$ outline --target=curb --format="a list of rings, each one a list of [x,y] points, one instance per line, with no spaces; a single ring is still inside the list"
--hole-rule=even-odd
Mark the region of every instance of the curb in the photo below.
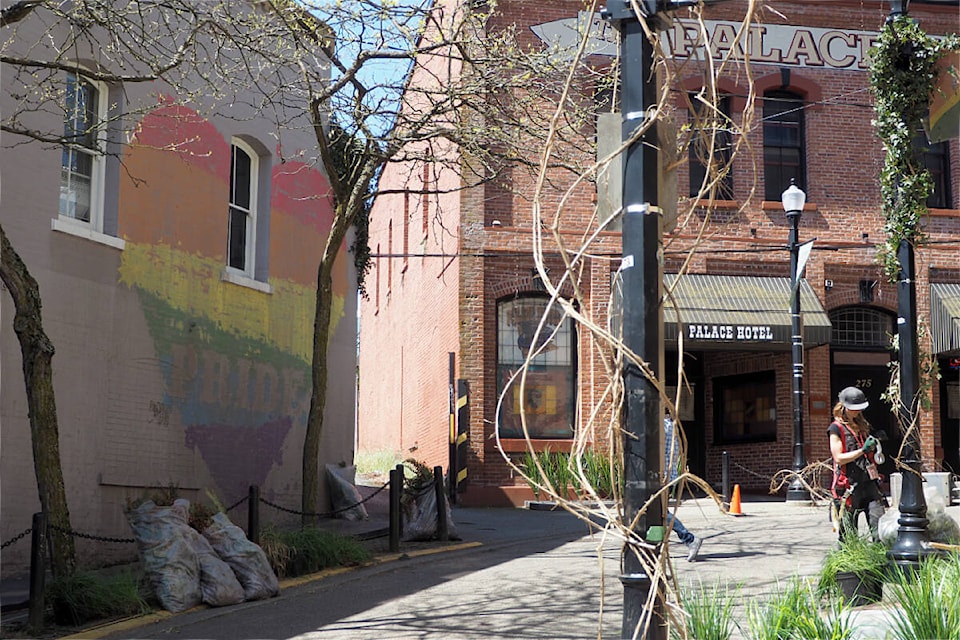
[[[280,580],[280,594],[285,589],[296,587],[364,568],[412,558],[468,549],[483,546],[482,542],[465,542],[436,548],[422,549],[405,552],[395,552],[378,555],[365,564],[349,567],[338,567],[311,574]],[[165,620],[184,613],[194,612],[217,608],[225,611],[229,607],[213,607],[202,604],[181,612],[158,611],[88,627],[68,636],[60,636],[57,640],[96,640],[118,632],[137,628]],[[272,599],[253,601],[237,604],[251,604],[259,602],[268,602]]]

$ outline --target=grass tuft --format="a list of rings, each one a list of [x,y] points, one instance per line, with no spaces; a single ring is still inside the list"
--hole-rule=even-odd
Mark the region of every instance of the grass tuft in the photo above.
[[[892,600],[899,605],[893,612],[892,632],[894,640],[912,640],[918,638],[960,638],[960,554],[950,553],[943,556],[931,556],[923,559],[918,571],[905,570],[895,572],[889,588]]]
[[[327,568],[339,566],[354,566],[368,562],[371,558],[371,553],[358,540],[320,529],[309,527],[297,530],[280,532],[272,528],[264,529],[261,535],[260,544],[278,577],[290,577],[315,573]]]
[[[149,611],[151,607],[141,592],[140,578],[136,573],[126,572],[109,575],[103,575],[90,572],[79,572],[72,575],[54,578],[46,586],[45,597],[54,614],[55,621],[59,624],[78,626],[92,620],[100,620],[139,614]]]

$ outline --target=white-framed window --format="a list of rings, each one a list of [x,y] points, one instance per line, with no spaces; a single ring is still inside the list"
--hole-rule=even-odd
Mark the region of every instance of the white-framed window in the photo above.
[[[104,175],[106,134],[103,127],[107,119],[108,91],[104,85],[78,74],[68,72],[66,80],[64,132],[60,189],[59,216],[81,223],[97,233],[103,230]]]
[[[227,251],[227,268],[251,278],[254,276],[257,218],[257,186],[259,174],[259,157],[252,148],[241,140],[234,138],[231,144],[231,164],[229,188],[228,244]]]

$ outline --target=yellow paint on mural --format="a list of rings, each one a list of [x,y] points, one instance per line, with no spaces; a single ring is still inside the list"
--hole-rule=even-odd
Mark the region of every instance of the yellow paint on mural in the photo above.
[[[288,280],[270,279],[272,294],[222,281],[220,275],[225,266],[219,260],[186,253],[164,244],[140,244],[128,242],[122,256],[119,275],[122,283],[146,291],[186,314],[207,318],[225,332],[266,343],[309,363],[311,359],[316,290]],[[344,296],[333,295],[331,324],[334,331],[344,312]]]

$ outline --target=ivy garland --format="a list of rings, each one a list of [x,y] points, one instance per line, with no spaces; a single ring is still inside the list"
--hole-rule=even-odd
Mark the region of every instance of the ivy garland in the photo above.
[[[937,64],[946,51],[960,48],[960,38],[955,34],[943,39],[935,39],[924,32],[914,20],[902,14],[885,26],[872,53],[872,63],[870,80],[875,99],[875,116],[872,122],[886,152],[884,164],[880,176],[881,199],[886,221],[884,227],[886,240],[879,250],[878,258],[888,279],[895,283],[899,268],[896,251],[902,241],[918,244],[923,241],[924,234],[920,224],[921,217],[927,213],[926,201],[933,189],[932,178],[913,142],[928,111],[938,72]]]

